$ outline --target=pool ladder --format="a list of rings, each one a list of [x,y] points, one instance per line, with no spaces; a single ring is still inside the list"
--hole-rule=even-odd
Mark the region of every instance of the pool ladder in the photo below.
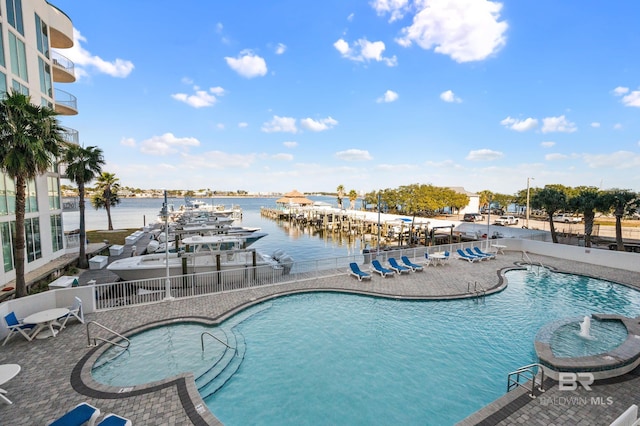
[[[471,285],[472,285],[469,281],[467,289],[467,293],[472,293],[476,298],[477,299],[481,297],[485,297],[486,295],[486,290],[475,281],[473,284],[473,291],[471,291]]]
[[[540,275],[540,270],[545,268],[542,262],[534,263],[528,255],[526,251],[522,251],[522,261],[524,262],[532,268],[529,269],[533,271],[533,268],[534,264],[537,268],[536,269],[536,275]]]
[[[536,388],[537,378],[540,374],[539,385],[537,389],[540,393],[545,392],[543,388],[545,378],[544,373],[544,367],[538,363],[534,363],[522,367],[508,374],[507,392],[518,387],[522,387],[528,390],[530,398],[537,398],[534,392]],[[520,383],[521,378],[527,379],[529,382]],[[526,386],[530,382],[530,387]]]
[[[212,334],[208,332],[202,332],[201,335],[201,345],[203,353],[204,351],[204,336],[207,335],[208,335],[231,350],[235,350],[236,349],[232,347],[227,344]]]
[[[124,336],[117,332],[95,321],[90,321],[86,324],[87,338],[87,347],[93,347],[97,346],[97,341],[102,341],[121,348],[126,349],[130,346],[130,340]],[[124,340],[127,343],[122,343],[110,340],[100,337],[93,337],[93,344],[92,340],[89,327],[92,323],[93,324]]]

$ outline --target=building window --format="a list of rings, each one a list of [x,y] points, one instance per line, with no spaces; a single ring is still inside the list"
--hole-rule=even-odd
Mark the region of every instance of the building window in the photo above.
[[[60,197],[59,182],[59,178],[50,176],[47,178],[48,182],[48,188],[49,210],[59,210],[61,205]]]
[[[4,73],[0,72],[0,99],[3,99],[7,93],[6,75]]]
[[[12,72],[23,80],[23,81],[28,82],[27,66],[25,44],[20,40],[17,37],[13,32],[9,32],[9,43],[11,62],[11,68]]]
[[[2,30],[2,26],[0,23],[0,65],[4,67],[6,67],[4,51],[3,34]]]
[[[15,214],[16,196],[15,183],[12,179],[5,176],[5,186],[7,207],[7,213],[11,215],[11,214]]]
[[[26,187],[25,208],[26,213],[34,212],[38,212],[37,199],[37,194],[36,185],[34,180],[29,180]]]
[[[24,37],[24,31],[22,11],[22,5],[21,0],[6,0],[7,14],[7,20],[11,26],[17,30]]]
[[[25,218],[25,229],[26,247],[27,261],[30,262],[34,261],[42,257],[40,231],[39,218]]]
[[[53,96],[52,84],[51,75],[51,69],[49,64],[44,61],[41,57],[38,57],[39,70],[40,82],[40,86],[41,92],[47,96],[47,97],[52,98]]]
[[[50,216],[51,226],[51,235],[53,253],[63,249],[63,233],[62,218],[60,214]]]
[[[49,42],[48,27],[41,19],[37,14],[35,14],[36,28],[37,45],[38,51],[44,55],[49,60]]]
[[[6,175],[2,174],[1,176],[0,174],[0,215],[7,215],[8,213],[7,194],[5,181]]]
[[[14,269],[14,262],[12,238],[15,234],[15,222],[10,224],[9,222],[2,222],[0,225],[0,237],[2,242],[2,246],[4,265],[4,271],[8,272]]]
[[[14,92],[20,93],[26,96],[29,96],[29,91],[28,87],[15,80],[12,80],[12,88]]]

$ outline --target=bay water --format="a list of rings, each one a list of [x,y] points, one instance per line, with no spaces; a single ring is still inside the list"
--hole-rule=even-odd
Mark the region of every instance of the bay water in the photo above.
[[[235,221],[234,225],[258,227],[268,235],[254,243],[251,247],[268,254],[280,248],[290,255],[297,261],[314,260],[318,259],[340,257],[361,253],[364,244],[361,237],[340,235],[340,233],[326,232],[320,229],[304,227],[288,221],[277,221],[260,215],[261,207],[275,208],[277,198],[260,198],[238,197],[235,198],[202,199],[210,204],[223,205],[229,209],[234,205],[240,206],[243,214],[241,221]],[[110,210],[114,229],[142,228],[143,226],[157,223],[159,214],[164,200],[160,198],[123,198],[119,204]],[[108,226],[107,212],[103,209],[97,210],[86,201],[85,216],[86,230],[106,230]],[[79,211],[74,211],[63,212],[64,232],[79,229]],[[337,201],[334,197],[318,196],[308,196],[310,200],[326,202],[337,208]],[[185,201],[181,198],[169,198],[168,202],[178,209]]]

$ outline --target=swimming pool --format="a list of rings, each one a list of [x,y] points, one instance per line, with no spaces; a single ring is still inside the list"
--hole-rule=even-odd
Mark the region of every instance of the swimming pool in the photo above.
[[[313,293],[287,296],[251,308],[214,331],[222,336],[223,331],[242,348],[243,360],[229,381],[205,401],[210,410],[226,425],[252,424],[453,424],[504,394],[508,372],[536,360],[533,341],[538,330],[547,323],[562,318],[604,312],[632,316],[640,316],[640,293],[627,287],[579,276],[549,273],[538,276],[524,271],[509,271],[506,275],[509,285],[503,292],[478,300],[428,301],[404,301],[331,293]],[[108,384],[128,385],[127,360],[136,358],[137,336],[132,336],[131,356],[123,356],[93,372],[95,380]],[[205,364],[221,357],[223,347],[207,341],[205,355],[200,352],[200,328],[195,327],[189,341],[196,341],[196,359],[179,371],[163,368],[167,376],[191,370],[197,377],[207,368]],[[103,380],[100,375],[107,365],[125,378],[123,382]],[[175,329],[171,334],[171,350],[184,347],[177,339],[192,333]],[[183,359],[177,352],[171,359]],[[147,358],[160,359],[159,354]],[[162,360],[159,365],[172,364]]]

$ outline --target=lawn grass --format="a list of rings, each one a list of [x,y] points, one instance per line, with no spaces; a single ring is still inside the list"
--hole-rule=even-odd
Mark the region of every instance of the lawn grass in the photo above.
[[[104,230],[100,230],[88,231],[86,233],[89,243],[100,243],[106,240],[110,244],[125,245],[125,238],[130,235],[134,232],[140,230],[140,228],[129,228],[127,229],[119,229],[111,231]]]

